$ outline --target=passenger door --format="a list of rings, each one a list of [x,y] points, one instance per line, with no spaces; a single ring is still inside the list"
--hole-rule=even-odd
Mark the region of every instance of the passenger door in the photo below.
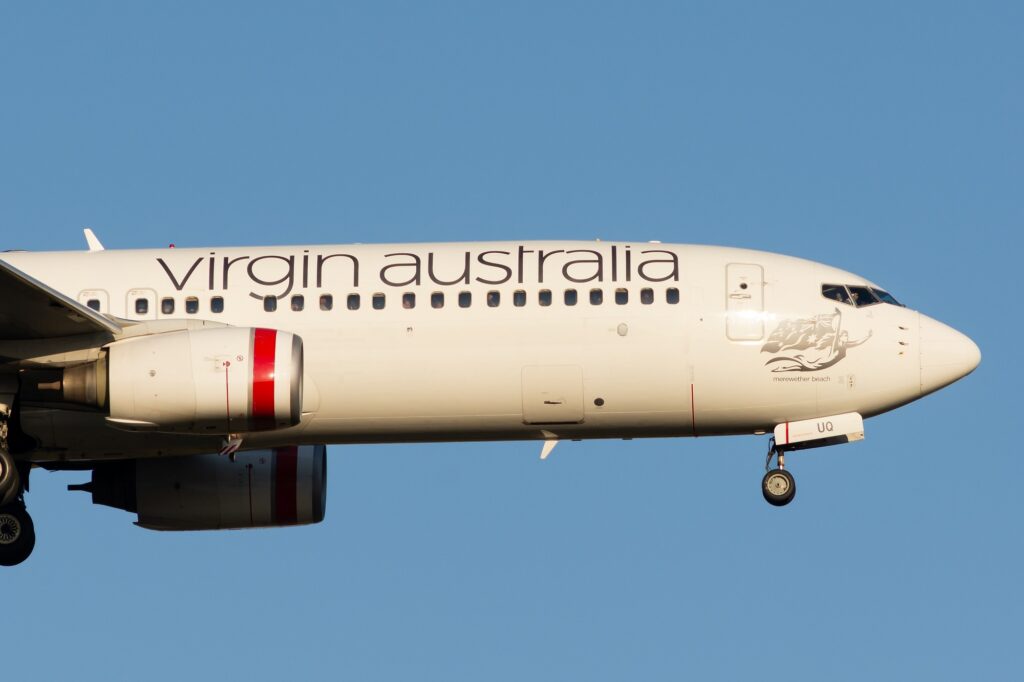
[[[764,333],[763,312],[764,308],[763,291],[764,284],[762,266],[755,264],[728,264],[726,273],[727,283],[727,337],[734,341],[751,341],[762,340]]]

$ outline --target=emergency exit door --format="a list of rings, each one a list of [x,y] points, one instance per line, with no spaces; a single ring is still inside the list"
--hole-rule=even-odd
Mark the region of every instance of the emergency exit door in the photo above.
[[[728,264],[726,274],[727,337],[734,341],[752,341],[761,340],[764,335],[763,311],[764,307],[763,292],[764,284],[762,266],[754,264]]]
[[[157,318],[157,309],[156,292],[151,289],[132,289],[127,292],[126,299],[126,313],[125,317],[129,319],[151,320]]]
[[[107,291],[98,289],[80,290],[78,297],[78,301],[97,312],[106,313],[110,313],[109,298]]]

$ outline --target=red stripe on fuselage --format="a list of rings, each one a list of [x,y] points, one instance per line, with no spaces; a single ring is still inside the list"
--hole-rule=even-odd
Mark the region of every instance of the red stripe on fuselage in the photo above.
[[[276,522],[282,524],[297,524],[297,458],[298,450],[296,446],[275,449],[276,461],[275,499]]]
[[[254,329],[253,358],[252,399],[252,421],[254,428],[273,428],[275,424],[275,403],[274,398],[275,390],[276,330],[260,329]]]

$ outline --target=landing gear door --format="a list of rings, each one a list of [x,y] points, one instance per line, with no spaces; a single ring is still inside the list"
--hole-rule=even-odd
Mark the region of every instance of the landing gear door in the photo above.
[[[763,293],[764,283],[762,266],[754,264],[727,264],[726,278],[727,337],[734,341],[760,341],[764,335],[763,311],[764,307]]]

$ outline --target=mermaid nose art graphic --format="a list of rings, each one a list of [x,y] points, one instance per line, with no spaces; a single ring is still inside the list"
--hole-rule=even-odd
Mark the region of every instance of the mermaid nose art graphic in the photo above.
[[[871,331],[862,339],[851,341],[848,332],[842,330],[842,315],[838,307],[834,313],[814,316],[810,318],[787,320],[781,322],[762,347],[761,351],[778,355],[764,363],[775,372],[813,372],[831,367],[845,358],[848,349],[864,344],[871,336]]]

